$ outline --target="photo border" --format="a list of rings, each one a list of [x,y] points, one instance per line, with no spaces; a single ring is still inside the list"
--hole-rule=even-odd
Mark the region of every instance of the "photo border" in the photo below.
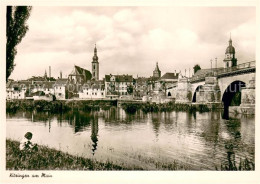
[[[209,184],[230,183],[242,184],[249,183],[260,183],[259,160],[260,153],[259,150],[259,115],[257,112],[255,116],[255,171],[48,171],[7,171],[5,162],[6,156],[5,148],[6,140],[6,128],[5,123],[6,117],[5,106],[6,108],[5,99],[6,84],[5,81],[5,70],[6,66],[5,62],[5,45],[6,41],[5,26],[6,25],[5,14],[7,5],[21,5],[44,6],[254,6],[256,7],[257,25],[256,29],[259,30],[259,0],[237,0],[219,1],[201,0],[185,1],[177,0],[173,1],[169,0],[158,1],[154,0],[141,1],[135,0],[110,0],[106,1],[92,0],[79,0],[75,1],[71,0],[51,0],[47,1],[43,0],[35,1],[37,0],[1,0],[0,4],[1,24],[0,34],[1,54],[1,63],[0,72],[1,78],[0,82],[1,86],[0,92],[1,102],[0,111],[1,121],[0,130],[1,134],[0,147],[1,152],[0,159],[0,179],[1,183],[107,183],[114,183],[112,184],[122,183],[190,183],[194,184],[199,183],[211,183]],[[10,173],[25,174],[40,174],[45,173],[53,176],[50,178],[25,178],[23,179],[10,177]],[[256,94],[259,94],[259,75],[256,71]],[[259,49],[259,33],[257,33],[256,51]],[[256,111],[259,112],[259,98],[256,97]],[[260,55],[256,52],[256,61]]]

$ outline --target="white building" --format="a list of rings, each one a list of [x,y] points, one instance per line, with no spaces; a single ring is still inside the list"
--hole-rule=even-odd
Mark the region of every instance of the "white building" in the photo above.
[[[7,100],[16,99],[25,99],[26,97],[26,93],[27,95],[29,91],[28,91],[30,84],[30,82],[28,81],[9,81],[6,85],[6,98]]]
[[[66,98],[66,93],[68,92],[68,88],[67,83],[68,85],[68,79],[57,79],[54,85],[54,94],[57,100],[65,100]]]
[[[36,93],[41,92],[42,96],[46,95],[50,95],[50,94],[54,95],[54,86],[55,82],[51,81],[52,82],[46,81],[34,81],[23,80],[19,81],[9,81],[6,86],[6,98],[7,100],[16,99],[24,99],[29,98],[35,96],[40,96]]]
[[[105,87],[103,83],[99,82],[94,82],[96,83],[86,83],[81,87],[83,88],[79,91],[78,95],[79,93],[79,98],[82,99],[101,99],[105,98]]]
[[[30,92],[33,93],[35,93],[40,91],[45,92],[43,93],[47,95],[50,94],[54,95],[54,87],[55,81],[38,81],[36,82],[37,81],[33,82],[32,83],[30,86],[30,90],[31,88]]]

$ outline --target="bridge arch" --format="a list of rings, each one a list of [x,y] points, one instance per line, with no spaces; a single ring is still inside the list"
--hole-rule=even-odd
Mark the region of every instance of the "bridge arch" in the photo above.
[[[237,81],[241,81],[245,83],[245,84],[249,84],[249,82],[254,76],[255,78],[255,73],[247,73],[245,74],[237,75],[224,77],[218,78],[218,82],[220,89],[221,93],[221,97],[223,97],[225,91],[231,83]]]
[[[197,92],[199,92],[199,91],[202,87],[202,85],[198,85],[193,93],[192,103],[193,102],[197,102],[197,96],[196,98]]]
[[[231,105],[240,105],[241,103],[241,89],[246,86],[246,83],[240,80],[236,80],[236,81],[231,82],[226,88],[223,92],[222,98],[222,102],[223,102],[225,108],[230,106]],[[235,96],[235,100],[234,98]]]

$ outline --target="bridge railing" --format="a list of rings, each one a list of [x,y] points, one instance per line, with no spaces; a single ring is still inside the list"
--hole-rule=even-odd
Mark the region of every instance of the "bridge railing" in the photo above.
[[[249,62],[243,63],[233,67],[225,68],[214,69],[211,71],[204,74],[199,75],[191,77],[190,80],[190,82],[204,80],[206,76],[207,77],[214,76],[219,76],[219,75],[232,72],[245,69],[250,68],[254,68],[256,67],[256,63],[255,61],[251,61]]]

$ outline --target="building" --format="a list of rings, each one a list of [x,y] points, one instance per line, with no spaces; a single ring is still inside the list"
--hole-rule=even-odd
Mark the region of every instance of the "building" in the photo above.
[[[54,87],[55,81],[35,81],[30,84],[30,88],[29,92],[31,93],[35,93],[41,91],[45,93],[43,94],[54,94]]]
[[[94,55],[92,59],[93,59],[92,62],[92,79],[98,81],[99,79],[99,63],[97,53],[97,49],[95,44],[94,53]]]
[[[68,78],[68,82],[72,84],[83,84],[87,82],[89,80],[91,80],[92,76],[92,74],[87,70],[78,66],[74,65],[72,72],[70,73]]]
[[[141,77],[137,77],[135,80],[135,85],[134,96],[138,98],[139,96],[140,98],[147,95],[148,93],[148,82],[150,78]]]
[[[225,55],[225,59],[223,60],[224,64],[224,68],[227,68],[237,66],[237,59],[235,57],[235,49],[232,45],[232,41],[230,36],[229,45],[226,49]]]
[[[160,78],[161,76],[161,72],[158,65],[158,62],[156,62],[156,66],[154,71],[153,72],[153,77],[156,78]]]
[[[6,85],[6,98],[7,100],[18,99],[25,99],[27,94],[28,94],[28,90],[31,83],[30,81],[8,81]]]
[[[178,82],[178,80],[179,74],[177,73],[170,73],[168,72],[166,73],[160,78],[154,81],[153,86],[153,92],[150,94],[154,94],[158,95],[159,93],[163,93],[161,94],[166,95],[166,90],[174,84]]]
[[[109,95],[119,95],[117,96],[129,95],[127,88],[128,89],[131,85],[133,88],[134,84],[134,81],[132,75],[115,75],[109,74],[111,75],[105,75],[105,88],[106,96]]]
[[[101,99],[105,98],[105,86],[103,82],[103,81],[98,81],[93,82],[89,82],[84,84],[81,88],[81,89],[78,94],[79,94],[79,98],[82,99]]]
[[[168,72],[164,74],[159,80],[161,82],[170,83],[174,83],[178,82],[179,74],[180,73],[172,73]]]
[[[69,91],[68,84],[68,79],[58,79],[55,81],[54,88],[54,94],[57,100],[64,100],[68,98],[67,95]]]

